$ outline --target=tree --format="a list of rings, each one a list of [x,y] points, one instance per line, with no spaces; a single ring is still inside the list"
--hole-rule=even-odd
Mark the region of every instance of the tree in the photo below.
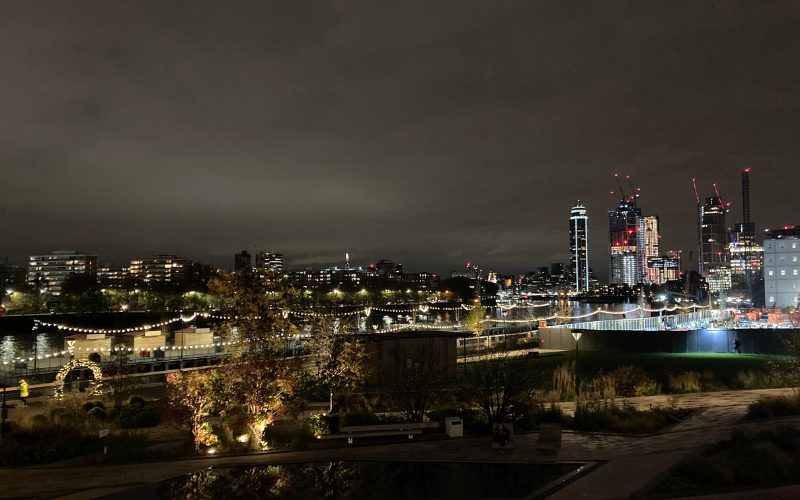
[[[61,309],[71,312],[98,312],[106,310],[105,300],[99,284],[95,276],[84,273],[71,273],[64,282],[61,288],[61,293],[63,301],[61,305]]]
[[[264,429],[272,423],[278,414],[296,412],[300,403],[296,389],[298,368],[294,359],[286,359],[286,340],[296,332],[295,326],[288,320],[287,305],[294,294],[292,289],[279,282],[262,280],[256,273],[244,271],[232,276],[216,276],[209,284],[210,291],[222,298],[230,319],[220,325],[220,336],[225,340],[233,342],[234,352],[226,358],[219,370],[226,386],[230,406],[244,417],[253,438],[249,442],[267,445],[263,441]]]
[[[216,438],[211,431],[208,417],[224,409],[226,405],[226,394],[224,382],[220,372],[212,369],[187,372],[178,372],[167,376],[166,397],[170,412],[167,418],[193,434],[195,449],[199,450],[201,445],[211,445],[216,443]]]
[[[366,379],[369,373],[368,355],[364,343],[353,334],[353,327],[339,319],[328,317],[319,317],[315,323],[308,343],[313,361],[313,376],[316,380],[327,388],[329,396],[329,412],[333,412],[335,392],[354,389]]]
[[[485,322],[484,318],[485,314],[485,308],[478,303],[476,303],[463,320],[464,325],[476,336],[481,336],[485,328]]]
[[[395,372],[393,380],[395,401],[404,411],[411,421],[422,422],[423,417],[429,408],[438,390],[446,378],[446,367],[444,362],[441,358],[436,356],[429,346],[417,345],[402,347],[395,348]]]
[[[536,379],[532,364],[525,356],[513,356],[508,352],[504,352],[497,355],[487,355],[469,367],[467,378],[469,383],[472,400],[482,408],[491,422],[497,422],[508,416],[515,407],[529,401],[533,396]]]

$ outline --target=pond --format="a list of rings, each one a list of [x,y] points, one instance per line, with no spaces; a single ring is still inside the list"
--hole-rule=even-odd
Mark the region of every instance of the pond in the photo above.
[[[308,499],[315,498],[336,499],[501,498],[525,498],[543,487],[580,468],[583,464],[531,464],[400,461],[387,462],[357,461],[327,461],[254,466],[216,467],[106,497],[110,499],[147,498],[177,499],[181,498],[204,499],[231,498],[266,499]]]

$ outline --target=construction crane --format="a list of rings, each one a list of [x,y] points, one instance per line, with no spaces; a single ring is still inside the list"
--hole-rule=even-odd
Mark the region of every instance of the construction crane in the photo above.
[[[621,183],[619,178],[619,174],[615,173],[614,172],[614,177],[617,184],[619,188],[620,192],[621,199],[624,203],[628,201]]]
[[[696,200],[697,205],[699,206],[700,204],[700,198],[697,190],[696,183],[696,178],[692,178],[692,184],[693,190]]]
[[[719,200],[720,204],[723,208],[723,209],[726,213],[730,211],[730,209],[731,203],[729,202],[725,203],[722,198],[717,187],[717,183],[712,183],[712,185],[714,189],[716,195]]]
[[[626,175],[626,179],[630,188],[632,193],[631,198],[632,203],[633,201],[634,207],[636,204],[636,199],[638,199],[640,195],[640,190],[642,190],[638,187],[634,188],[630,175]]]

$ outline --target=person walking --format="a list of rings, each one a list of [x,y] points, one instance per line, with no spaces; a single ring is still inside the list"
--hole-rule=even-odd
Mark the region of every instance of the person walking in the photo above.
[[[741,344],[739,339],[737,337],[734,341],[734,350],[737,354],[741,354]]]
[[[20,393],[19,397],[22,402],[24,407],[27,407],[27,399],[29,396],[29,387],[27,381],[24,379],[19,379],[19,385]]]

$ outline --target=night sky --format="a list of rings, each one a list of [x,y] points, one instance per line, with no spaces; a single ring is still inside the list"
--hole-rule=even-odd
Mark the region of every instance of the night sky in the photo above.
[[[800,2],[736,2],[541,2],[192,2],[3,2],[0,14],[0,253],[21,264],[26,255],[72,248],[99,255],[99,261],[122,264],[131,258],[167,252],[229,267],[237,250],[278,249],[294,268],[343,262],[345,251],[359,265],[390,257],[410,271],[450,272],[469,261],[502,273],[518,273],[568,258],[568,214],[578,198],[590,209],[590,263],[602,280],[607,277],[608,209],[614,206],[612,172],[630,174],[641,189],[640,207],[661,217],[663,250],[695,247],[693,176],[707,196],[714,180],[733,204],[729,226],[741,218],[740,170],[750,165],[752,216],[758,228],[800,223],[797,206],[800,167]]]

